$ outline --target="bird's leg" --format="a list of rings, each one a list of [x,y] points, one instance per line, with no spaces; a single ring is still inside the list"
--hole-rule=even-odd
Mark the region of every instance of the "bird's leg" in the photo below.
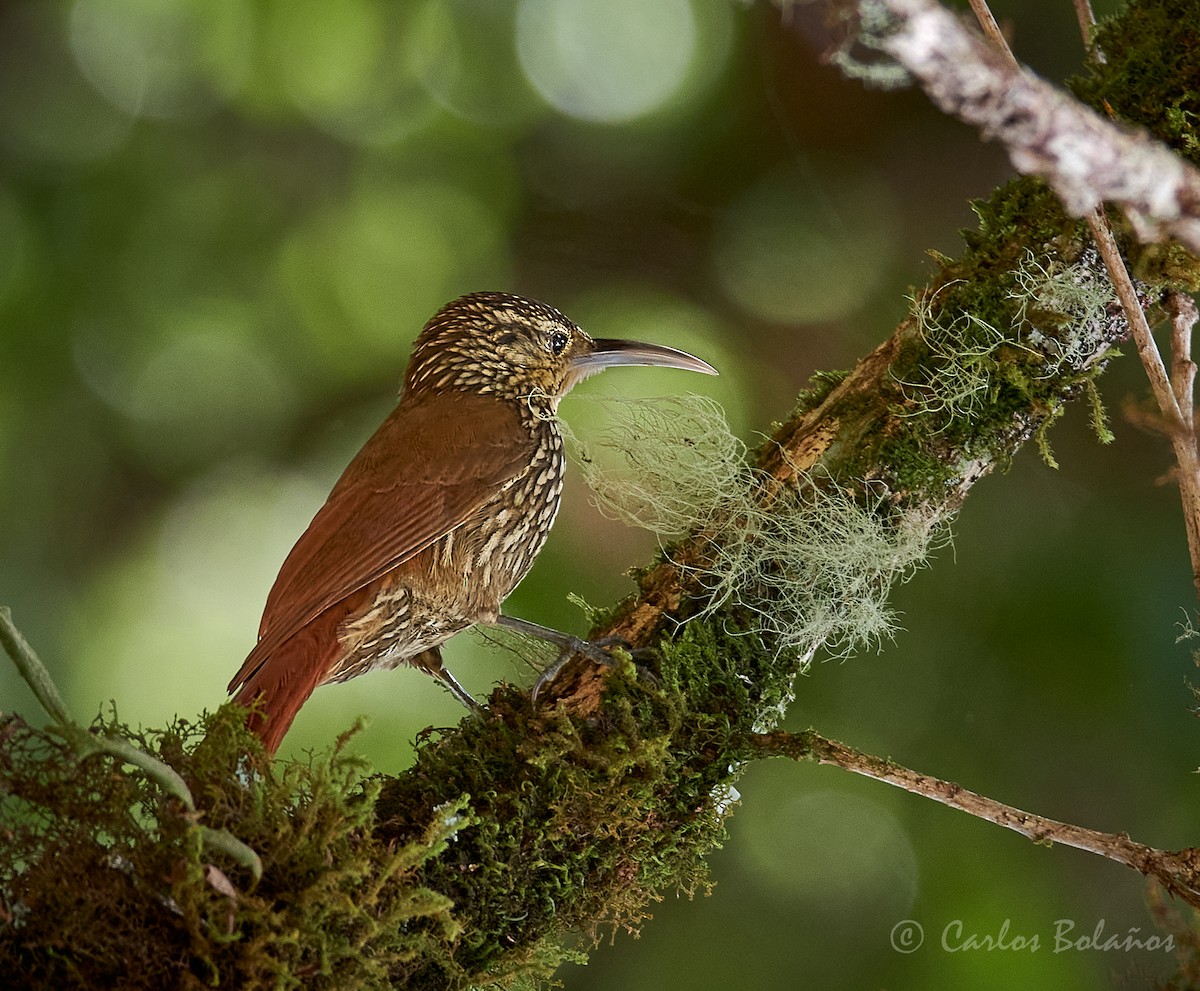
[[[613,664],[613,658],[605,648],[611,646],[629,646],[627,641],[619,637],[607,637],[597,641],[590,641],[525,620],[501,614],[490,624],[552,643],[560,648],[560,656],[540,673],[531,690],[531,701],[535,704],[542,688],[556,677],[572,656],[581,655],[598,664],[608,666]]]
[[[606,665],[612,663],[612,659],[603,648],[604,644],[596,643],[525,620],[501,614],[490,624],[509,629],[515,632],[546,641],[557,646],[565,653],[582,655],[599,664]]]
[[[482,705],[474,699],[452,674],[449,670],[443,668],[433,674],[439,679],[455,698],[468,708],[474,715],[481,716],[485,711]]]
[[[443,665],[440,648],[434,646],[409,659],[409,664],[422,670],[441,681],[453,696],[476,715],[483,715],[484,708],[473,698],[447,668]]]

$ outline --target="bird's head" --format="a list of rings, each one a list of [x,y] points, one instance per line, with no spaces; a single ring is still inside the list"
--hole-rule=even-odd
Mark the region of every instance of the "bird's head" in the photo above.
[[[466,295],[446,305],[429,321],[416,341],[404,381],[405,394],[459,390],[498,395],[508,399],[541,401],[552,409],[581,379],[611,366],[630,365],[673,367],[716,375],[716,370],[700,359],[672,348],[623,340],[594,339],[557,310],[548,305],[511,294],[484,292]]]

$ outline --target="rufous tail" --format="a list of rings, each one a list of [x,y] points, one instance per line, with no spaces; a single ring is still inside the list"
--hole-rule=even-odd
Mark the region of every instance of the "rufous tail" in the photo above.
[[[337,617],[326,615],[317,618],[263,657],[256,646],[230,684],[228,690],[236,693],[233,700],[249,709],[246,726],[261,739],[268,754],[273,756],[302,706],[318,685],[324,681],[333,664],[338,648],[336,635]]]

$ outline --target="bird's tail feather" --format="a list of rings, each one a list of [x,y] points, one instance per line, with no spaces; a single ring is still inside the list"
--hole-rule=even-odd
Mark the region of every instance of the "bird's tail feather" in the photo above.
[[[331,670],[339,647],[336,635],[337,618],[328,614],[316,619],[264,656],[258,656],[258,648],[252,651],[228,688],[235,693],[234,701],[250,710],[247,716],[247,727],[261,739],[268,754],[273,756],[303,704]]]

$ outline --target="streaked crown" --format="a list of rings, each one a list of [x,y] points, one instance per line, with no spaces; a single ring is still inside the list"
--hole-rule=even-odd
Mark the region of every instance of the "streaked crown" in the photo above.
[[[699,358],[666,346],[614,339],[594,339],[557,310],[548,305],[511,294],[486,292],[463,296],[444,307],[430,320],[416,340],[404,384],[404,394],[463,390],[525,402],[541,416],[554,413],[558,402],[578,381],[605,368],[634,365],[670,367],[716,375],[716,370]]]
[[[545,304],[508,293],[482,292],[466,295],[446,305],[430,320],[416,340],[404,382],[405,392],[461,390],[494,394],[515,399],[541,394],[554,401],[570,390],[577,376],[570,374],[577,358],[592,351],[592,338],[557,310]]]

